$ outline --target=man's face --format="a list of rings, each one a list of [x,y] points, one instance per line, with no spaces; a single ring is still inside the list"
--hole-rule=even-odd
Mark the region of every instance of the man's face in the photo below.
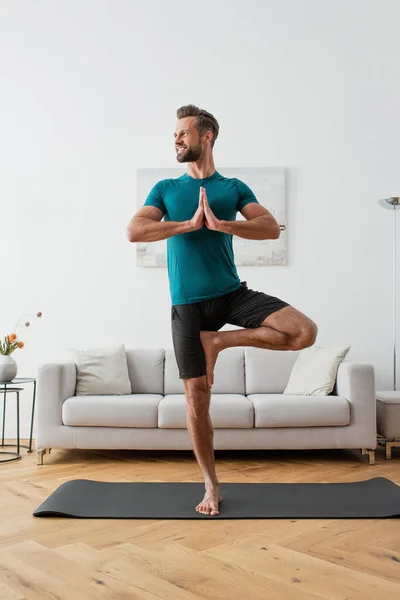
[[[196,126],[197,118],[195,117],[186,117],[178,120],[174,135],[175,139],[175,145],[177,156],[177,161],[181,163],[186,162],[195,162],[201,158],[203,151],[203,146]]]

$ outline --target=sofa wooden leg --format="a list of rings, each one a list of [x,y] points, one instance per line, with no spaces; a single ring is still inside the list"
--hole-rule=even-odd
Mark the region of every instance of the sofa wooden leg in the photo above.
[[[362,455],[368,455],[369,459],[369,463],[370,465],[374,465],[375,463],[375,450],[371,449],[363,448],[361,450]]]
[[[400,440],[395,440],[391,439],[393,440],[386,440],[385,443],[385,447],[386,459],[390,460],[392,457],[392,448],[400,448]]]
[[[36,456],[37,454],[37,465],[43,465],[43,457],[46,452],[46,449],[37,449]]]
[[[392,458],[391,453],[392,446],[391,446],[390,442],[386,442],[385,445],[385,456],[387,460],[390,460]]]

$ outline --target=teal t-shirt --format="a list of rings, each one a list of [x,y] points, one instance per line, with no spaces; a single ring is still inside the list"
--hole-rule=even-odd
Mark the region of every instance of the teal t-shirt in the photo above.
[[[173,305],[190,304],[214,298],[238,289],[241,283],[235,265],[232,239],[233,235],[210,230],[205,225],[199,230],[176,235],[167,239],[167,261],[171,300]],[[198,208],[200,187],[205,187],[210,207],[218,219],[235,221],[237,213],[249,202],[258,202],[252,190],[243,182],[235,178],[226,178],[216,171],[209,178],[195,179],[186,174],[180,177],[161,180],[151,190],[143,206],[155,206],[163,212],[165,221],[185,221],[191,219]]]

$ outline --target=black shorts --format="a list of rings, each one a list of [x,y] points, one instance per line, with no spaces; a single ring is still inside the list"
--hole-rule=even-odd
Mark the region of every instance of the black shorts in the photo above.
[[[252,290],[247,287],[247,282],[243,281],[240,288],[230,293],[212,299],[190,304],[178,305],[171,305],[171,321],[174,350],[179,372],[180,379],[200,377],[206,374],[206,366],[204,352],[200,337],[200,331],[218,331],[226,324],[230,324],[244,328],[254,328],[259,327],[265,318],[271,314],[289,305],[288,303],[265,293]]]

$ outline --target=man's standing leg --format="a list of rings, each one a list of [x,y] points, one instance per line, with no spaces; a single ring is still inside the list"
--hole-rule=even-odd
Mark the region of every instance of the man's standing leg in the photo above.
[[[221,498],[219,488],[219,483],[216,475],[213,444],[213,429],[209,411],[211,391],[207,384],[205,355],[200,336],[201,326],[206,325],[212,329],[213,324],[206,323],[203,314],[203,304],[197,304],[172,306],[171,313],[172,332],[176,361],[178,366],[180,377],[183,381],[187,407],[187,426],[196,458],[204,476],[206,491],[204,498],[195,509],[203,514],[209,514],[213,516],[219,514],[218,505]]]
[[[206,492],[203,499],[195,509],[202,514],[209,514],[213,516],[219,514],[218,505],[222,498],[220,494],[220,487],[215,468],[215,463],[213,443],[213,427],[209,412],[211,391],[207,384],[206,376],[189,379],[184,379],[184,383],[187,406],[187,428],[192,441],[193,449],[198,462],[204,476]]]

